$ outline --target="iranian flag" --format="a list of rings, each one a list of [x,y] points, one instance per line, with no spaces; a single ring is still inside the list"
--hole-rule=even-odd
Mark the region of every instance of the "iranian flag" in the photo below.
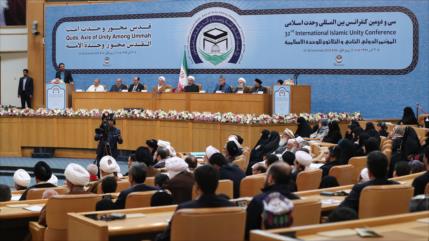
[[[186,51],[184,51],[182,63],[181,65],[179,77],[177,90],[175,91],[179,92],[183,91],[184,88],[187,84],[188,69],[186,55]]]

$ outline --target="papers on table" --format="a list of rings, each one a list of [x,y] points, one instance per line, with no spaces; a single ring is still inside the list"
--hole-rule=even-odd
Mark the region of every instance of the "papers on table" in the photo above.
[[[6,207],[15,208],[21,208],[29,206],[29,204],[10,204],[5,206],[8,206]]]
[[[340,200],[332,199],[322,199],[321,202],[322,204],[329,205],[338,204],[342,202]]]
[[[131,214],[126,214],[126,218],[141,218],[146,216],[145,214],[141,213],[129,213]]]
[[[34,205],[26,207],[23,209],[34,212],[39,212],[43,209],[43,205]]]
[[[22,195],[20,194],[16,195],[12,195],[11,200],[12,201],[19,201]]]

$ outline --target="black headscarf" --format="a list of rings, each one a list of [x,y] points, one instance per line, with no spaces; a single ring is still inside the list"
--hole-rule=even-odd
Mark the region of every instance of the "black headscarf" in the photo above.
[[[267,152],[264,152],[266,148],[266,147],[270,142],[270,135],[271,137],[269,130],[264,129],[261,133],[261,137],[260,138],[253,149],[252,150],[250,154],[248,167],[247,167],[246,171],[246,175],[251,175],[252,173],[252,168],[251,168],[254,164],[263,160],[263,155]],[[277,147],[278,145],[279,139],[278,141],[277,139]]]
[[[401,120],[399,124],[408,125],[417,125],[418,123],[416,116],[412,108],[408,106],[409,107],[405,107],[403,111],[403,115]]]
[[[340,129],[337,121],[331,121],[329,124],[329,130],[327,136],[324,137],[323,142],[326,142],[335,144],[339,143],[337,142],[342,139],[341,131]]]
[[[299,117],[297,120],[297,129],[295,133],[295,137],[300,136],[304,138],[305,137],[310,137],[310,136],[312,133],[312,129],[308,123],[303,117]]]
[[[263,152],[263,154],[271,153],[275,151],[278,147],[279,146],[280,136],[278,132],[276,131],[272,131],[269,136],[269,140],[268,140],[267,144],[262,146]]]
[[[354,156],[355,156],[355,148],[353,142],[347,139],[341,139],[338,143],[337,148],[340,148],[338,159],[341,163],[346,164],[347,164],[350,158]]]
[[[402,139],[401,148],[401,160],[408,160],[408,156],[411,155],[415,155],[419,153],[421,148],[420,142],[417,134],[413,127],[407,127],[406,126],[404,135]]]

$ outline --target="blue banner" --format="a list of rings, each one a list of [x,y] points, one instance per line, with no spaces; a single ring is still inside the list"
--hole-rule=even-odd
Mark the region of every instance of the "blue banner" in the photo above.
[[[128,72],[173,74],[178,72],[178,63],[185,48],[187,53],[190,72],[198,73],[256,73],[274,74],[298,72],[302,74],[308,73],[353,74],[404,74],[413,70],[416,64],[418,43],[416,37],[418,32],[416,18],[412,12],[403,7],[360,7],[322,8],[243,10],[232,4],[217,2],[198,5],[186,12],[169,12],[141,14],[119,14],[98,16],[88,9],[86,16],[60,18],[56,23],[52,31],[52,50],[52,62],[55,66],[60,62],[66,62],[69,69],[76,73],[123,73]],[[134,3],[137,9],[146,3]],[[116,4],[111,4],[113,14]]]

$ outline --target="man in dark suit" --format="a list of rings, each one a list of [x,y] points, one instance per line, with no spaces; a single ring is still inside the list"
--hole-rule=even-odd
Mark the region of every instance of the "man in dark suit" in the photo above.
[[[146,177],[146,165],[142,163],[137,163],[139,164],[133,164],[129,170],[128,174],[129,180],[131,187],[121,192],[120,193],[115,204],[116,208],[119,209],[124,209],[125,207],[127,197],[130,193],[137,192],[149,191],[158,190],[158,188],[150,186],[144,184]]]
[[[199,87],[194,83],[195,79],[195,77],[193,76],[188,76],[187,81],[188,79],[188,85],[184,87],[184,92],[199,92]]]
[[[120,92],[124,90],[126,90],[129,88],[124,84],[122,84],[122,80],[119,78],[117,80],[116,78],[115,84],[111,86],[110,92]]]
[[[73,84],[74,82],[71,72],[71,71],[65,69],[65,65],[64,63],[60,63],[58,66],[58,71],[56,73],[55,78],[57,79],[61,79],[66,83],[68,83]]]
[[[253,86],[250,92],[253,93],[257,93],[261,92],[265,94],[266,92],[267,94],[267,88],[263,86],[262,87],[262,82],[261,80],[256,78],[254,81],[255,83],[254,88]]]
[[[200,195],[198,199],[179,204],[176,211],[182,209],[205,208],[228,207],[233,206],[233,203],[226,199],[215,194],[217,187],[218,187],[219,177],[217,170],[213,167],[209,165],[205,165],[197,168],[194,173],[196,183],[196,187],[197,191]],[[171,222],[166,230],[161,234],[157,236],[156,241],[166,241],[170,240]]]
[[[31,100],[33,96],[33,79],[29,76],[28,75],[28,69],[24,69],[23,72],[23,76],[19,80],[18,92],[18,96],[21,100],[21,107],[25,109],[25,104],[27,103],[28,108],[32,108],[31,101]]]
[[[222,76],[220,76],[218,84],[216,86],[214,91],[212,92],[215,93],[219,91],[220,92],[227,93],[231,93],[233,92],[231,87],[227,84],[225,78]]]
[[[223,154],[219,153],[214,153],[209,159],[209,163],[216,168],[219,172],[220,179],[223,180],[227,179],[232,181],[233,183],[233,193],[234,197],[232,198],[238,198],[240,193],[240,186],[241,180],[245,177],[245,173],[237,166],[233,164],[228,162]]]
[[[48,182],[52,175],[52,171],[50,167],[47,163],[43,161],[40,161],[35,164],[33,170],[35,177],[36,184],[28,188],[22,195],[20,199],[21,200],[26,200],[27,193],[29,189],[36,188],[41,188],[56,187],[55,185]]]
[[[133,80],[133,84],[130,85],[128,89],[128,92],[140,92],[146,88],[143,87],[145,86],[140,83],[140,77],[134,77]]]
[[[350,193],[346,198],[339,206],[342,207],[348,207],[355,210],[358,214],[359,208],[359,203],[360,195],[363,189],[368,186],[379,185],[383,185],[400,184],[395,181],[391,181],[386,178],[387,174],[387,170],[388,164],[387,158],[382,152],[378,151],[373,151],[367,156],[368,162],[367,160],[367,165],[370,181],[365,182],[354,185]]]

